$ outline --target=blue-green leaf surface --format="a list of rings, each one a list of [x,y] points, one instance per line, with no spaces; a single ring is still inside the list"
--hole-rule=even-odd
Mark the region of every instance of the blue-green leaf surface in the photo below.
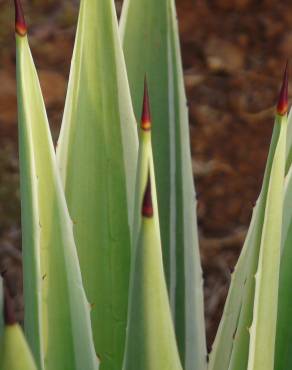
[[[58,144],[57,156],[69,211],[74,223],[73,229],[79,257],[85,290],[92,308],[91,313],[95,348],[101,361],[100,370],[120,370],[123,358],[126,324],[130,262],[131,240],[138,141],[136,120],[133,113],[124,60],[118,32],[117,19],[113,0],[81,0],[77,32],[71,68],[70,77],[61,132]]]
[[[186,370],[204,369],[206,365],[205,327],[204,322],[202,282],[196,221],[196,198],[194,190],[191,162],[188,117],[184,88],[174,0],[125,0],[123,7],[120,28],[134,109],[136,117],[140,117],[144,75],[147,75],[152,108],[153,128],[153,153],[156,172],[157,190],[164,266],[171,307],[181,359]]]

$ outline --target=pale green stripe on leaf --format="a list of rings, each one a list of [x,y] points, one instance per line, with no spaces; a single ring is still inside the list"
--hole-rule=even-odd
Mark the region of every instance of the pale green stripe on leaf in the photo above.
[[[34,155],[34,148],[32,144],[33,140],[31,130],[26,125],[18,124],[19,146],[20,168],[21,200],[22,247],[23,267],[23,284],[25,305],[24,322],[25,332],[38,365],[42,370],[44,366],[43,351],[43,347],[41,315],[41,273],[39,244],[40,240],[40,231],[38,201],[38,189],[35,164]],[[26,108],[20,92],[18,102],[19,119],[22,119],[20,112],[25,112]],[[18,69],[18,73],[17,80],[21,80],[20,70]]]
[[[284,251],[288,246],[287,241],[286,241],[289,237],[289,232],[291,232],[290,227],[291,227],[292,213],[292,200],[291,196],[292,182],[292,171],[290,166],[289,170],[285,178],[284,193],[284,208],[283,213],[282,234],[282,243],[281,247],[282,255],[282,259],[284,258],[283,256],[285,252]],[[287,161],[286,164],[288,163]]]
[[[292,160],[292,110],[290,110],[288,117],[287,135],[286,148],[286,159],[285,174],[287,175],[289,170],[291,166]]]
[[[89,306],[84,292],[75,244],[73,239],[72,222],[69,216],[58,170],[52,141],[38,79],[26,37],[17,37],[17,81],[20,155],[22,207],[23,217],[27,217],[23,225],[24,275],[33,273],[30,281],[25,277],[25,328],[29,335],[28,339],[37,361],[38,367],[42,368],[44,362],[46,370],[82,369],[96,370],[98,366],[93,344],[89,312]],[[36,313],[34,322],[31,312]]]
[[[190,150],[190,145],[186,99],[183,84],[183,76],[174,1],[170,0],[163,0],[158,2],[153,0],[125,0],[123,7],[120,28],[135,113],[139,118],[141,105],[143,88],[143,78],[146,72],[149,89],[153,126],[153,150],[154,162],[157,173],[157,188],[164,267],[180,355],[184,366],[188,370],[206,368],[206,355],[202,284],[202,276],[198,248],[198,241],[196,225],[196,198],[193,185]]]
[[[131,245],[130,237],[132,232],[135,180],[138,147],[137,126],[132,107],[124,60],[118,32],[118,26],[113,0],[81,0],[79,19],[62,126],[57,152],[57,156],[65,191],[69,211],[74,223],[74,234],[86,293],[92,308],[91,314],[96,351],[101,360],[101,370],[120,370],[123,356],[126,325]]]

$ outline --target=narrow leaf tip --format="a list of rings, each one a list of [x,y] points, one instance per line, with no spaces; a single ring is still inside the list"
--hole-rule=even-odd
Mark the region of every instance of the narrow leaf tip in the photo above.
[[[141,125],[142,130],[146,131],[150,131],[151,129],[151,121],[150,106],[148,90],[147,81],[145,76],[144,87],[143,106],[142,112]]]
[[[14,307],[14,303],[9,291],[9,290],[6,285],[6,283],[4,283],[4,319],[6,326],[12,326],[16,324],[17,322],[15,315]]]
[[[152,218],[153,216],[153,212],[152,195],[151,184],[150,173],[149,173],[146,187],[143,200],[142,211],[142,215],[146,218]]]
[[[27,28],[26,24],[23,10],[21,2],[21,0],[14,0],[15,8],[15,32],[20,36],[25,36],[27,32]]]
[[[287,61],[284,73],[282,85],[280,92],[279,98],[277,106],[277,113],[280,115],[284,115],[287,113],[288,109],[288,72],[289,66],[288,61]]]

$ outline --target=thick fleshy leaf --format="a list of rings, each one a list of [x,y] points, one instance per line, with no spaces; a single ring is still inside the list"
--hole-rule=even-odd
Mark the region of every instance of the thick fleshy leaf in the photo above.
[[[276,124],[281,125],[279,138],[275,152],[269,183],[262,235],[261,240],[259,260],[256,275],[256,283],[253,318],[253,322],[250,331],[250,342],[248,366],[248,370],[274,370],[274,364],[275,342],[276,333],[278,300],[278,294],[279,274],[281,250],[281,235],[283,203],[285,164],[286,147],[287,115],[279,116]]]
[[[146,79],[145,81],[144,90],[143,105],[140,129],[139,130],[139,147],[135,191],[135,198],[134,218],[132,238],[132,244],[134,248],[137,243],[141,227],[142,219],[141,209],[143,200],[144,193],[150,171],[153,184],[152,185],[152,201],[155,215],[153,219],[156,225],[158,235],[160,236],[160,230],[158,212],[156,186],[153,156],[152,145],[152,119],[150,109],[150,102],[148,89]]]
[[[289,369],[292,365],[291,350],[290,345],[292,337],[292,330],[291,325],[287,324],[290,320],[292,312],[291,295],[292,273],[291,269],[292,257],[292,196],[292,166],[286,166],[288,172],[285,179],[285,186],[284,205],[283,216],[282,239],[282,250],[280,270],[279,297],[276,343],[275,370]],[[292,115],[290,110],[289,119],[287,145],[289,141],[289,136],[291,133],[291,119]],[[287,160],[289,164],[289,158]]]
[[[254,238],[248,239],[247,237],[249,252],[249,258],[245,260],[246,266],[246,274],[244,284],[241,288],[242,296],[242,303],[240,308],[240,312],[237,325],[233,335],[232,350],[228,370],[246,370],[248,366],[249,353],[250,347],[250,328],[254,319],[255,290],[256,286],[255,276],[259,266],[259,260],[260,256],[259,251],[262,250],[262,244],[264,241],[264,224],[265,220],[270,214],[271,201],[269,195],[269,190],[276,174],[273,173],[273,167],[278,166],[276,150],[280,146],[283,155],[285,151],[282,146],[286,139],[282,140],[279,136],[282,126],[282,117],[277,117],[272,140],[262,191],[255,210],[255,217],[256,223],[249,226]],[[273,162],[270,161],[273,151]],[[282,157],[282,166],[285,161]],[[286,130],[284,122],[284,131]],[[281,190],[283,193],[283,185]]]
[[[123,356],[126,325],[131,245],[130,239],[133,217],[134,191],[138,144],[137,127],[132,107],[125,66],[118,31],[117,19],[113,0],[81,0],[79,19],[63,121],[57,152],[57,156],[70,214],[74,222],[74,234],[86,293],[92,307],[91,313],[95,348],[101,360],[101,370],[120,370]]]
[[[16,324],[9,326],[5,327],[4,331],[4,335],[1,341],[1,351],[0,370],[37,370],[34,360],[25,338],[23,334],[22,330],[18,324]]]
[[[275,124],[261,193],[255,207],[247,236],[240,257],[233,274],[229,291],[223,314],[215,340],[210,358],[210,363],[208,369],[221,369],[238,370],[247,369],[250,338],[249,329],[253,320],[253,313],[255,294],[255,275],[257,271],[261,246],[266,239],[267,228],[264,229],[265,220],[270,216],[271,212],[270,208],[273,203],[270,193],[275,181],[275,171],[283,166],[285,159],[279,157],[278,152],[285,153],[285,143],[286,137],[285,133],[286,127],[285,119],[278,116]],[[275,236],[279,231],[279,224],[275,223]],[[281,200],[281,191],[283,191],[280,186],[280,194],[276,194]],[[281,208],[281,202],[276,205]],[[281,185],[281,176],[278,181]],[[272,233],[274,229],[268,230]]]
[[[157,175],[157,188],[164,266],[171,307],[181,359],[186,370],[197,369],[205,369],[206,363],[205,330],[203,308],[202,277],[198,247],[198,241],[196,223],[196,198],[194,190],[191,163],[188,118],[179,45],[175,7],[174,0],[126,0],[123,7],[120,28],[133,103],[136,116],[140,116],[143,86],[143,77],[146,72],[152,106],[153,130],[153,148],[154,162]]]
[[[17,50],[17,80],[19,131],[21,186],[24,277],[25,312],[25,329],[27,337],[39,369],[53,370],[76,369],[96,370],[98,366],[92,339],[89,306],[84,292],[75,244],[73,236],[72,222],[69,216],[57,165],[52,141],[38,79],[26,37],[16,34]]]
[[[231,282],[223,314],[212,349],[208,369],[212,370],[221,369],[228,369],[234,344],[235,335],[245,335],[249,336],[248,327],[251,325],[252,317],[249,317],[250,324],[245,326],[245,334],[237,332],[244,298],[243,297],[248,295],[246,289],[254,288],[254,277],[257,267],[259,253],[261,236],[263,225],[263,218],[265,210],[268,187],[275,150],[279,136],[279,125],[275,125],[274,129],[268,158],[261,193],[254,209],[251,221],[246,239],[238,261],[232,276]],[[246,285],[248,279],[253,280],[253,284]],[[248,353],[246,351],[246,362]]]
[[[36,370],[37,368],[31,352],[21,329],[17,322],[15,314],[14,302],[6,285],[5,290],[5,300],[4,307],[1,307],[1,318],[3,312],[4,314],[5,324],[4,331],[1,335],[0,344],[0,370]],[[3,302],[2,285],[2,278],[1,281],[1,302]]]
[[[176,343],[163,267],[160,235],[159,230],[158,209],[157,205],[151,143],[151,131],[141,129],[140,136],[140,144],[137,176],[135,204],[136,215],[138,220],[135,224],[135,244],[132,262],[129,305],[127,333],[123,370],[154,370],[159,369],[182,370]]]

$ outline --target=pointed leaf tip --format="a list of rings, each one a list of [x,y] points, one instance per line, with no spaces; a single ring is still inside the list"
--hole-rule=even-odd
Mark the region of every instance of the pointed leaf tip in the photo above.
[[[144,87],[143,107],[142,111],[141,126],[142,130],[146,131],[150,131],[151,129],[151,119],[150,106],[148,90],[147,81],[145,76]]]
[[[283,78],[282,86],[280,92],[279,98],[277,106],[277,113],[280,115],[284,115],[287,113],[288,109],[288,72],[289,66],[288,61],[287,61]]]
[[[151,184],[150,173],[149,173],[146,187],[143,200],[142,211],[142,215],[147,218],[152,218],[153,216],[153,210],[152,197]]]
[[[14,307],[14,303],[8,288],[5,282],[4,285],[4,320],[6,325],[9,326],[15,325],[17,322],[15,315]]]
[[[22,7],[21,0],[14,0],[15,8],[15,32],[20,36],[25,36],[27,32],[27,28],[24,16],[23,8]]]

